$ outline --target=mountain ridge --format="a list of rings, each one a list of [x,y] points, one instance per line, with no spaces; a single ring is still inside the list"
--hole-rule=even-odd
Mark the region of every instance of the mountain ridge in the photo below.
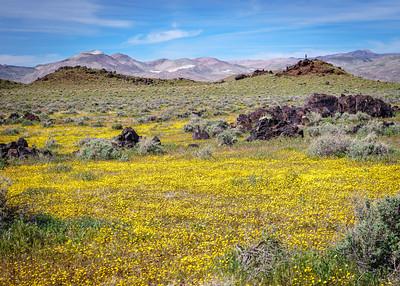
[[[281,71],[292,65],[296,64],[301,59],[292,57],[260,60],[255,59],[226,61],[211,57],[168,59],[159,59],[151,61],[140,61],[122,53],[115,53],[110,55],[98,50],[82,52],[60,61],[38,65],[34,67],[23,67],[7,65],[0,65],[0,78],[25,83],[30,83],[51,73],[62,67],[84,66],[96,69],[103,69],[125,75],[141,77],[166,79],[183,78],[199,81],[218,81],[233,75],[250,73],[260,69]],[[342,68],[347,72],[370,79],[387,81],[400,82],[400,53],[378,54],[368,50],[357,50],[352,52],[313,57]]]

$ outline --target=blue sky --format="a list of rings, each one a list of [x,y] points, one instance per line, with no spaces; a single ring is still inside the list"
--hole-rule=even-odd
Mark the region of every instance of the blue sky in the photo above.
[[[231,1],[219,0],[186,1],[180,0],[149,0],[145,1],[97,0],[0,0],[0,64],[33,65],[62,59],[83,51],[98,49],[108,53],[122,52],[140,60],[151,60],[159,58],[173,58],[211,56],[223,59],[264,58],[308,55],[317,55],[361,49],[370,49],[377,52],[400,52],[400,0],[373,1],[369,0],[308,0],[265,0]]]

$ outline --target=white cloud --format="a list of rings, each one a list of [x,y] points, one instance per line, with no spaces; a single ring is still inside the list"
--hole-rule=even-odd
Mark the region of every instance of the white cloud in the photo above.
[[[21,66],[34,66],[38,64],[41,64],[50,62],[60,60],[60,56],[56,54],[36,55],[18,55],[0,54],[0,64],[14,65]]]
[[[400,53],[400,39],[395,39],[393,40],[388,42],[374,41],[370,42],[371,46],[371,49],[377,52],[384,53]]]
[[[127,41],[130,44],[134,45],[147,44],[151,44],[165,42],[177,39],[192,37],[198,36],[203,31],[199,30],[195,30],[187,31],[178,29],[174,29],[172,30],[157,32],[153,32],[146,35],[139,34],[131,38]]]
[[[92,2],[92,0],[70,0],[66,1],[62,0],[43,0],[39,1],[25,0],[0,0],[0,4],[2,8],[0,12],[1,17],[16,19],[27,20],[25,19],[58,22],[69,22],[73,23],[107,27],[122,28],[129,27],[132,25],[132,21],[123,20],[109,19],[101,17],[98,15],[101,10],[106,8]],[[51,25],[49,22],[47,26]]]

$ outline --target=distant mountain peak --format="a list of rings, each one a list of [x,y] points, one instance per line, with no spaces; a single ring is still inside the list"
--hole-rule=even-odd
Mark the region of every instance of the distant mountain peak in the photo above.
[[[84,54],[99,55],[104,55],[105,53],[99,50],[90,50],[92,51],[88,51],[81,53]]]

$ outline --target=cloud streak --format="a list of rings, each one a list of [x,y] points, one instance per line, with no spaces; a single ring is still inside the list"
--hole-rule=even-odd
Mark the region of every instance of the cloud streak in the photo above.
[[[124,28],[131,27],[133,23],[127,20],[113,19],[109,19],[101,17],[98,14],[104,7],[94,3],[92,0],[70,0],[66,1],[58,0],[43,0],[39,1],[23,0],[0,0],[1,7],[0,14],[1,17],[12,19],[27,20],[62,22],[69,22],[79,24],[117,28]]]
[[[42,64],[44,63],[56,61],[61,59],[61,56],[60,56],[56,54],[36,55],[18,55],[0,54],[0,63],[3,64],[9,65],[24,66],[34,66],[38,64]]]
[[[179,39],[198,36],[202,33],[202,30],[195,30],[187,31],[179,29],[172,29],[174,30],[170,30],[158,32],[152,32],[146,35],[140,34],[135,36],[131,38],[127,41],[128,44],[135,45],[152,44],[166,42],[174,40]]]

